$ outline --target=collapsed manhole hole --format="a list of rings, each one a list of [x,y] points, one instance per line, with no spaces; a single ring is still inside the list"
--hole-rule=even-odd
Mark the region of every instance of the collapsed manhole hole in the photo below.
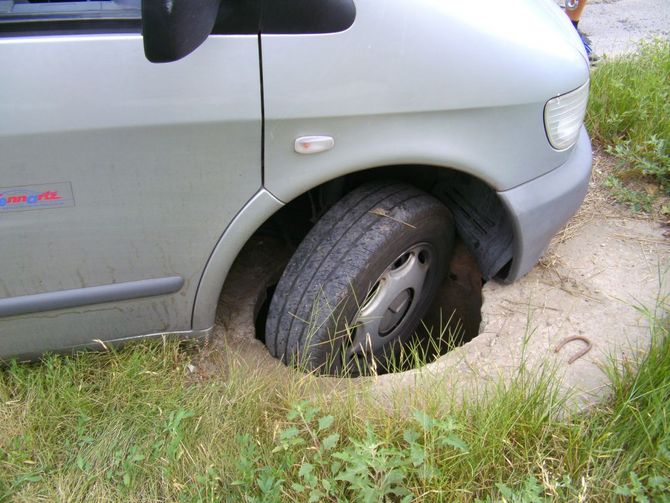
[[[462,242],[458,240],[454,248],[454,252],[449,264],[448,273],[438,291],[435,301],[424,317],[422,324],[417,330],[415,337],[410,343],[410,358],[401,359],[398,371],[404,371],[435,360],[449,351],[471,340],[479,334],[481,319],[482,295],[482,276],[476,261]]]
[[[272,298],[276,289],[276,284],[272,284],[265,292],[264,299],[258,309],[254,325],[255,325],[255,335],[256,339],[265,344],[265,340],[266,322]]]
[[[432,305],[411,340],[405,346],[390,369],[377,369],[378,374],[405,371],[433,361],[454,348],[467,342],[478,335],[481,320],[482,290],[481,273],[474,259],[462,242],[457,241],[447,274]],[[264,237],[252,239],[231,269],[222,293],[217,321],[224,338],[234,341],[233,347],[239,348],[243,341],[256,344],[256,351],[266,351],[259,343],[265,344],[265,326],[269,307],[275,287],[292,252],[283,241],[273,238]]]

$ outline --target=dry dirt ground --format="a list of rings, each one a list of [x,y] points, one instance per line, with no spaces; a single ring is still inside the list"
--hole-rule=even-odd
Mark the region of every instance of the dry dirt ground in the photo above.
[[[670,242],[667,225],[634,214],[611,203],[602,187],[606,158],[596,154],[591,190],[581,210],[555,239],[539,264],[525,277],[510,286],[489,281],[483,288],[482,322],[479,336],[420,369],[358,380],[360,386],[385,403],[393,397],[417,395],[413,392],[416,386],[466,397],[470,391],[510,380],[524,367],[530,370],[548,369],[556,373],[558,381],[576,406],[588,404],[606,395],[608,379],[604,370],[611,360],[629,359],[648,346],[650,339],[649,320],[643,310],[653,310],[670,290]],[[270,356],[262,343],[255,339],[254,318],[268,286],[277,279],[283,262],[281,249],[276,243],[260,240],[232,270],[222,293],[215,333],[208,347],[194,362],[200,376],[220,375],[232,363],[276,373],[278,380],[292,372]],[[337,385],[337,380],[322,377],[323,386]],[[590,351],[571,363],[571,359],[590,345]],[[556,348],[565,340],[565,346],[556,353]],[[566,341],[575,335],[584,339]]]
[[[577,406],[587,405],[607,395],[608,376],[604,371],[612,361],[621,362],[631,359],[650,345],[649,313],[662,303],[667,305],[670,288],[670,242],[667,225],[635,215],[609,201],[601,183],[607,158],[596,154],[590,193],[580,211],[556,237],[539,264],[525,277],[510,286],[489,282],[483,287],[482,325],[479,336],[418,371],[412,371],[394,376],[382,376],[377,379],[380,389],[409,389],[413,386],[447,385],[456,393],[515,378],[521,368],[555,371],[562,388],[570,394],[572,403]],[[577,356],[590,345],[590,350],[581,357]]]

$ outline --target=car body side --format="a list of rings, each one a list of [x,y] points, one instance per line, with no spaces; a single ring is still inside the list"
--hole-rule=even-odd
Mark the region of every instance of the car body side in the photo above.
[[[385,166],[428,166],[464,172],[481,181],[497,194],[511,221],[514,235],[513,260],[503,279],[513,281],[533,266],[558,228],[575,212],[585,195],[591,164],[589,137],[582,131],[576,146],[557,152],[547,141],[542,114],[546,100],[582,86],[588,79],[588,65],[576,37],[556,6],[534,0],[450,2],[357,0],[354,25],[339,33],[311,34],[213,35],[192,55],[179,62],[155,66],[142,59],[140,34],[0,38],[0,61],[9,71],[0,100],[1,187],[29,186],[47,182],[72,182],[76,207],[0,214],[1,262],[0,301],[80,289],[85,298],[92,288],[180,276],[184,283],[176,292],[43,312],[0,317],[0,357],[31,358],[46,350],[58,351],[110,341],[120,341],[155,333],[206,334],[213,325],[218,297],[230,265],[253,233],[284,205],[317,186],[348,174]],[[292,149],[295,138],[307,135],[332,136],[336,147],[319,155],[299,155]]]

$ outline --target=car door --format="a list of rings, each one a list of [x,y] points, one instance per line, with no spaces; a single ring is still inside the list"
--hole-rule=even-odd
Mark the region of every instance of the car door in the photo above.
[[[213,35],[190,57],[168,64],[152,64],[145,59],[140,31],[139,0],[112,0],[93,2],[32,3],[19,1],[0,2],[0,275],[0,357],[33,355],[42,352],[154,333],[190,331],[195,292],[209,256],[230,220],[261,187],[261,110],[258,44],[256,35]]]

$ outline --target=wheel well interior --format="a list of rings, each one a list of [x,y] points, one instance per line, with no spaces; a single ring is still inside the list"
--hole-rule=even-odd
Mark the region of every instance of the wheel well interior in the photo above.
[[[477,178],[455,170],[439,167],[419,165],[401,165],[374,168],[341,176],[316,187],[290,201],[261,225],[253,236],[269,236],[282,239],[291,247],[296,247],[322,215],[347,193],[363,183],[383,179],[393,179],[413,185],[431,194],[443,202],[452,211],[458,234],[477,261],[485,281],[495,276],[504,277],[509,269],[513,255],[514,232],[509,215],[494,190]]]

